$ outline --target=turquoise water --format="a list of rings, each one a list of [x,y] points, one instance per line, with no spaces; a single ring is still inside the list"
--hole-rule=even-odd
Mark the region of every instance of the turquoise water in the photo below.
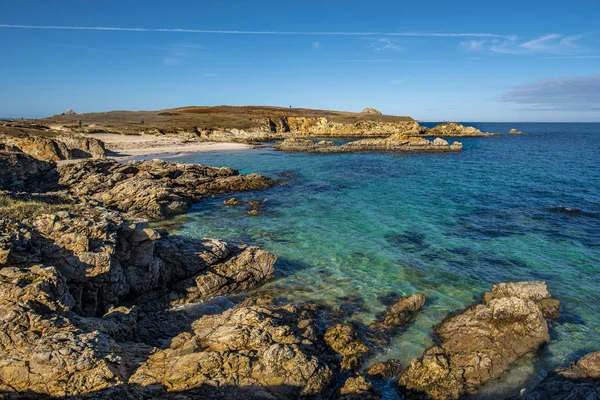
[[[527,132],[526,136],[462,139],[464,146],[461,154],[350,154],[320,155],[279,153],[267,148],[258,150],[187,155],[176,160],[237,168],[243,173],[257,172],[276,178],[278,173],[290,173],[293,178],[281,178],[287,185],[260,192],[242,194],[237,198],[264,200],[264,213],[258,217],[247,217],[245,208],[221,206],[222,198],[197,203],[179,233],[194,237],[206,236],[256,244],[280,256],[277,279],[265,288],[293,300],[319,300],[348,313],[348,318],[368,322],[385,307],[378,298],[391,292],[406,295],[419,291],[428,295],[427,304],[412,326],[370,362],[396,357],[406,363],[431,345],[431,328],[449,313],[472,303],[496,281],[545,280],[552,294],[563,302],[563,317],[552,326],[552,341],[537,358],[524,362],[518,370],[495,385],[512,388],[592,350],[600,350],[600,279],[600,124],[472,124],[485,131],[506,132],[513,127]]]

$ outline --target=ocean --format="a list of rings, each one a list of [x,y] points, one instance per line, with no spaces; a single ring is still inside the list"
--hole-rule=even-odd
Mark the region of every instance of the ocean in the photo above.
[[[176,233],[191,237],[215,237],[235,243],[257,244],[279,256],[277,279],[260,288],[293,301],[313,300],[328,305],[356,321],[368,323],[385,308],[384,297],[391,294],[408,295],[418,291],[427,295],[427,302],[412,324],[386,348],[371,358],[370,363],[395,358],[406,364],[432,344],[432,327],[452,312],[478,301],[482,293],[498,282],[533,280],[547,282],[551,294],[562,302],[562,317],[551,325],[551,341],[546,347],[482,390],[482,397],[515,392],[560,365],[565,365],[588,352],[600,350],[600,226],[600,123],[467,123],[484,131],[503,133],[499,138],[449,138],[464,143],[462,153],[440,154],[405,154],[375,153],[322,155],[281,153],[267,148],[255,150],[191,154],[171,160],[237,168],[243,173],[258,172],[284,181],[285,185],[265,191],[239,194],[238,199],[264,201],[263,213],[257,217],[247,216],[245,207],[227,207],[220,205],[227,197],[207,199],[195,205]],[[506,134],[513,127],[527,134],[513,137]],[[291,178],[276,176],[282,173],[291,174]]]

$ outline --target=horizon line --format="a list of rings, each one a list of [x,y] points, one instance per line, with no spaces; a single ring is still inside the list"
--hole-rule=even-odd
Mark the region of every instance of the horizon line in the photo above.
[[[89,26],[68,26],[36,25],[0,24],[0,28],[9,29],[35,29],[58,30],[109,31],[136,32],[155,32],[178,33],[216,34],[229,35],[270,35],[323,36],[395,36],[418,37],[484,37],[505,38],[512,35],[503,35],[491,33],[451,33],[443,32],[439,33],[433,32],[368,32],[330,31],[255,31],[233,30],[215,30],[175,28],[141,28],[119,27]]]

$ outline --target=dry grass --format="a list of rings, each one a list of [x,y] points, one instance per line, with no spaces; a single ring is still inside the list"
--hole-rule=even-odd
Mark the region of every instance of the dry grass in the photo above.
[[[154,129],[159,129],[166,133],[176,133],[180,131],[192,131],[196,128],[201,129],[242,129],[265,128],[266,118],[295,117],[324,117],[331,121],[343,123],[354,123],[360,121],[402,122],[414,120],[405,116],[375,115],[337,111],[261,106],[242,106],[238,107],[230,106],[200,107],[193,106],[173,109],[153,111],[116,111],[69,115],[58,115],[37,121],[41,124],[48,125],[56,124],[67,125],[77,124],[80,119],[85,125],[94,125],[99,128],[124,134],[136,134],[143,131],[150,131]],[[139,123],[144,119],[144,124]]]
[[[49,214],[68,209],[71,203],[68,198],[58,195],[34,195],[24,194],[20,195],[10,194],[0,194],[0,219],[10,219],[18,221],[31,218],[35,218],[43,214]]]

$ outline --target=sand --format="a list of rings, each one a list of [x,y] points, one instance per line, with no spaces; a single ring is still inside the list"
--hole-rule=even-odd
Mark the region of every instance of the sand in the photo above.
[[[109,153],[107,158],[122,160],[143,156],[153,155],[162,156],[170,154],[177,155],[184,153],[215,151],[244,150],[252,148],[253,146],[241,143],[201,142],[188,141],[178,138],[165,136],[163,137],[151,135],[127,135],[104,133],[99,133],[95,134],[85,134],[85,136],[95,138],[104,142],[105,146]],[[81,161],[82,160],[64,160],[57,163],[64,164]]]

